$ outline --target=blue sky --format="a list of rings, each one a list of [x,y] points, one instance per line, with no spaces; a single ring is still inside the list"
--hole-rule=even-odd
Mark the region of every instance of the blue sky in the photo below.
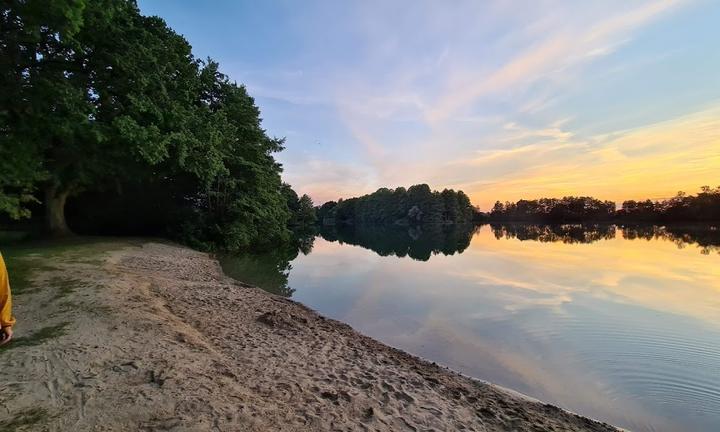
[[[141,0],[138,4],[145,15],[159,15],[190,41],[197,58],[213,57],[229,77],[246,85],[262,110],[265,128],[273,135],[287,137],[286,150],[277,156],[285,168],[284,179],[317,202],[368,193],[380,187],[407,186],[424,181],[434,188],[463,188],[484,210],[497,200],[585,194],[613,200],[671,197],[678,190],[696,192],[701,185],[720,185],[720,2],[700,0],[581,1],[242,1]]]

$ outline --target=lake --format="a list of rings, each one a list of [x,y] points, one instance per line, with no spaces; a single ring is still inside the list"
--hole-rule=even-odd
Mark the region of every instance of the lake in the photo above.
[[[452,227],[333,230],[299,241],[296,247],[267,254],[226,257],[221,260],[226,274],[301,302],[324,315],[348,323],[362,333],[465,374],[509,388],[593,418],[636,431],[720,431],[720,231],[716,228],[681,227],[670,229],[659,227],[487,225],[477,228]]]

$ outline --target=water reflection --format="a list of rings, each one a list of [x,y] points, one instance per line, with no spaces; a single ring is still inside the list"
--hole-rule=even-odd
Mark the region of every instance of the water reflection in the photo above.
[[[354,226],[324,227],[319,234],[327,241],[345,243],[358,246],[372,250],[381,256],[409,257],[419,261],[428,261],[433,254],[451,255],[462,252],[470,245],[471,237],[477,227],[470,225],[432,225],[430,226],[404,227],[396,226]]]
[[[493,382],[634,431],[720,431],[720,260],[716,253],[720,240],[717,228],[683,227],[559,225],[555,226],[495,225],[468,232],[450,230],[411,232],[407,230],[328,232],[316,238],[310,254],[299,253],[300,244],[265,268],[243,256],[225,261],[225,268],[239,279],[264,286],[258,268],[281,274],[270,278],[266,289],[282,292],[332,318],[347,322],[362,332],[397,347],[441,363],[467,374]]]
[[[720,252],[720,230],[717,226],[696,225],[659,226],[651,225],[628,225],[618,226],[610,224],[571,224],[549,225],[521,224],[491,224],[491,228],[495,237],[499,239],[503,238],[544,242],[560,242],[569,244],[578,243],[592,243],[597,241],[614,239],[619,231],[624,239],[633,240],[639,239],[650,240],[657,239],[673,241],[680,249],[689,245],[700,245],[700,253],[707,254],[714,252]]]
[[[291,262],[297,258],[300,253],[308,255],[312,250],[315,239],[315,233],[304,233],[295,236],[292,242],[288,244],[265,253],[222,256],[219,259],[225,273],[229,276],[241,281],[261,288],[274,294],[291,298],[295,290],[288,285],[288,278],[292,267]]]
[[[590,243],[601,240],[605,240],[614,238],[616,234],[616,229],[615,225],[602,225],[596,224],[592,225],[574,224],[550,225],[516,224],[512,224],[502,225],[492,224],[491,227],[496,238],[516,238],[519,240],[530,240],[544,242],[585,243]]]
[[[631,240],[638,239],[652,240],[653,239],[661,239],[673,241],[680,248],[690,245],[696,245],[700,246],[700,252],[707,255],[713,252],[720,253],[720,227],[716,226],[696,225],[683,225],[663,227],[643,225],[632,225],[622,227],[622,232],[623,238]]]

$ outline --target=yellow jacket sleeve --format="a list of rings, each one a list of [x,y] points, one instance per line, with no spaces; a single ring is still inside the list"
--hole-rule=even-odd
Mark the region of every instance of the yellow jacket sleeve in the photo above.
[[[5,263],[1,253],[0,256],[0,323],[1,327],[8,327],[15,324],[15,320],[12,314],[12,303],[9,279]]]

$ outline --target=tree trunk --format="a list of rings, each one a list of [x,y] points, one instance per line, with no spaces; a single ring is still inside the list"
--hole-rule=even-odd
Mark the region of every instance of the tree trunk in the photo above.
[[[51,186],[46,189],[45,194],[46,222],[46,228],[49,234],[54,237],[64,237],[72,234],[66,222],[65,215],[65,206],[67,198],[69,194],[69,190],[60,189],[54,186]]]

